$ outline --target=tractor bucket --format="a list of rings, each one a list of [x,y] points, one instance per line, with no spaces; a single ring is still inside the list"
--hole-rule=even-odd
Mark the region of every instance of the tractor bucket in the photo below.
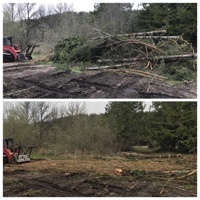
[[[15,164],[23,163],[30,162],[31,161],[29,157],[27,156],[29,155],[13,155],[12,163]]]
[[[26,147],[18,146],[13,153],[12,158],[12,163],[15,164],[30,162],[31,161],[30,157],[32,150],[35,147]]]

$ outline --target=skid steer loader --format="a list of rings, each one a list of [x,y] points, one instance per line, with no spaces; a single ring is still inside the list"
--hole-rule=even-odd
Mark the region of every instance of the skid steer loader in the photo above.
[[[18,61],[31,60],[32,58],[32,56],[31,56],[35,47],[37,47],[40,45],[27,45],[23,50],[18,47],[17,45],[13,44],[13,37],[9,37],[5,36],[3,38],[3,62],[9,62]]]
[[[30,147],[18,146],[14,147],[14,143],[12,138],[6,138],[8,139],[3,139],[3,164],[15,164],[29,162],[31,161],[30,157],[32,150],[35,147]]]

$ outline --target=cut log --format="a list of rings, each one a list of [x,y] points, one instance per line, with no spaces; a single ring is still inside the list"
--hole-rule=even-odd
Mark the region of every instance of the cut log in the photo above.
[[[130,67],[128,66],[132,65],[136,63],[130,63],[126,62],[128,63],[115,64],[106,66],[100,66],[96,67],[98,66],[87,68],[87,70],[97,70],[107,69],[111,68],[109,69],[115,68],[126,67]]]
[[[106,69],[106,71],[111,71],[117,73],[125,73],[131,75],[138,75],[143,77],[150,78],[162,81],[165,79],[167,79],[167,77],[161,76],[153,73],[147,72],[145,72],[140,70],[128,69],[130,70],[123,69],[125,70],[121,69],[117,69],[113,70],[110,68],[116,68],[121,67],[127,65],[125,66],[130,66],[131,63],[124,63],[126,64],[121,64],[109,66],[97,67],[88,68],[87,70],[95,70],[102,69],[100,70]]]
[[[115,35],[111,35],[107,33],[94,28],[93,30],[103,34],[107,36],[103,37],[104,36],[99,37],[91,38],[93,40],[105,38],[110,37],[127,37],[131,38],[129,37],[143,36],[147,36],[155,34],[160,34],[158,35],[163,34],[161,35],[166,34],[166,30],[160,30],[145,32],[135,33],[127,34]]]
[[[173,39],[177,40],[178,39],[182,39],[182,37],[180,36],[139,36],[135,35],[137,36],[133,36],[130,38],[143,39],[166,39],[164,40],[169,39]]]
[[[197,172],[196,168],[195,170],[191,172],[186,175],[179,177],[177,178],[180,179],[193,175],[194,173],[198,173]]]
[[[132,36],[136,36],[143,35],[147,35],[160,34],[166,34],[167,31],[165,30],[155,30],[157,31],[151,31],[147,32],[133,33],[128,35]]]
[[[112,35],[107,33],[95,28],[93,28],[93,30],[98,32],[102,34],[104,34],[109,37],[113,36]],[[103,37],[102,36],[102,38],[103,38]]]
[[[154,73],[146,72],[139,70],[130,69],[128,70],[127,70],[118,69],[114,71],[116,72],[120,72],[128,74],[133,74],[145,77],[154,79],[158,80],[162,80],[161,81],[165,79],[167,79],[167,77],[161,76]]]
[[[131,58],[115,59],[98,59],[97,62],[100,63],[118,63],[122,62],[120,63],[129,62],[141,61],[145,61],[162,60],[168,60],[172,61],[183,60],[188,59],[197,58],[197,54],[187,54],[183,55],[173,55],[159,56],[139,57]]]
[[[165,158],[171,159],[169,158],[179,158],[181,157],[180,154],[146,154],[131,152],[121,152],[120,155],[125,157],[128,158],[132,158],[147,159],[156,158],[160,159]],[[165,78],[165,77],[160,76],[160,77]],[[159,77],[158,74],[157,76]]]

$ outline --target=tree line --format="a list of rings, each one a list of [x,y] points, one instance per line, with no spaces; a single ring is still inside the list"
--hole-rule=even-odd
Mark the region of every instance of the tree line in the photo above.
[[[145,102],[109,102],[106,107],[106,112],[102,114],[87,114],[87,104],[79,102],[71,102],[60,107],[55,106],[50,102],[19,102],[21,103],[10,104],[5,106],[3,118],[3,137],[13,137],[16,145],[35,146],[38,153],[45,152],[55,155],[67,152],[71,154],[75,154],[79,153],[83,155],[92,154],[100,154],[105,155],[114,154],[121,151],[131,151],[133,146],[137,146],[144,145],[159,151],[173,151],[187,153],[195,153],[197,146],[197,102],[153,102],[149,111],[145,111]]]
[[[156,3],[141,4],[139,10],[133,10],[133,4],[127,3],[99,3],[94,5],[94,11],[90,12],[74,12],[72,4],[60,3],[46,6],[42,4],[30,3],[7,3],[3,5],[3,31],[4,35],[10,35],[15,37],[17,42],[21,45],[24,46],[30,43],[35,43],[40,44],[39,50],[46,53],[52,51],[57,42],[64,38],[75,37],[79,37],[90,38],[97,34],[92,31],[95,28],[114,35],[118,34],[157,30],[158,29],[166,29],[169,36],[170,35],[180,35],[184,34],[184,38],[193,44],[195,48],[197,45],[197,3]]]

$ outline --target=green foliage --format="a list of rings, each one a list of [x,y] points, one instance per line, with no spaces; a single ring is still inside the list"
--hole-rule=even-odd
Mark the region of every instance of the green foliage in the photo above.
[[[188,80],[188,81],[192,80],[196,80],[197,76],[196,75],[196,67],[193,66],[193,61],[187,61],[183,62],[177,61],[172,64],[170,63],[166,63],[164,66],[160,65],[159,70],[160,73],[165,75],[166,76],[167,76],[171,79],[169,80],[180,81]]]
[[[57,61],[67,61],[68,59],[69,54],[71,54],[74,49],[80,46],[84,43],[85,39],[83,38],[79,38],[79,37],[77,38],[67,38],[63,40],[58,42],[58,43],[55,47],[55,55],[54,59]]]
[[[184,32],[184,38],[189,41],[195,46],[197,46],[197,4],[195,3],[149,3],[147,4],[142,4],[144,9],[141,10],[138,17],[140,19],[138,22],[138,27],[141,31],[145,31],[157,29],[166,29],[169,35],[182,35]]]
[[[156,111],[152,113],[154,121],[153,121],[150,129],[151,133],[152,139],[157,141],[157,145],[162,147],[163,150],[176,150],[182,152],[194,152],[197,145],[197,102],[153,102],[154,107]]]
[[[108,116],[108,121],[110,122],[110,126],[116,136],[117,141],[119,149],[120,150],[130,150],[131,146],[138,144],[141,138],[140,135],[141,126],[141,122],[140,118],[142,114],[144,108],[141,102],[110,102],[106,108],[107,118]]]
[[[140,102],[118,102],[114,101],[109,103],[106,108],[106,113],[99,115],[95,114],[87,115],[85,111],[85,107],[77,104],[73,104],[66,110],[59,111],[54,108],[50,109],[49,104],[40,102],[36,104],[35,102],[23,102],[10,107],[4,111],[3,128],[5,138],[8,137],[14,138],[15,145],[30,146],[37,146],[33,151],[32,157],[37,159],[50,158],[59,158],[60,155],[70,159],[70,154],[75,156],[92,154],[99,155],[110,155],[122,150],[127,152],[127,150],[145,152],[151,152],[158,148],[165,151],[176,151],[196,154],[197,142],[197,102],[164,102],[154,101],[150,112],[144,112],[144,105]],[[62,112],[62,116],[58,115]]]
[[[107,115],[110,126],[115,134],[120,150],[138,150],[131,146],[137,145],[142,146],[147,145],[153,148],[148,151],[157,149],[167,151],[171,151],[188,152],[195,153],[196,149],[197,141],[197,107],[196,102],[153,102],[153,111],[149,112],[143,112],[138,102],[111,102],[107,108]]]
[[[150,147],[148,146],[133,146],[131,147],[131,151],[133,151],[139,153],[154,153],[155,151],[155,149],[148,148]]]

